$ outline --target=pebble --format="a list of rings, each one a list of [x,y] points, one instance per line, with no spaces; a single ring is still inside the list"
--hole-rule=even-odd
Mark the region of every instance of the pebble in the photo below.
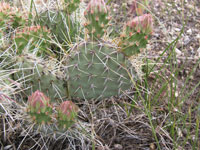
[[[4,150],[8,150],[13,147],[12,146],[12,145],[8,145],[4,147]]]
[[[175,51],[177,55],[177,56],[181,56],[182,52],[177,48],[176,47]]]
[[[189,36],[185,36],[183,42],[184,42],[183,45],[185,45],[189,44],[191,39],[190,40]]]
[[[116,150],[122,150],[123,148],[123,146],[119,144],[115,144],[114,147]]]
[[[190,30],[187,30],[187,32],[190,36],[192,33],[192,29],[188,29]]]

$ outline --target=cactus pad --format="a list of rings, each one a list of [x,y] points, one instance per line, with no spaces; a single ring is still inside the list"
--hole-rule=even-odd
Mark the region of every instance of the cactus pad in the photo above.
[[[69,92],[70,96],[75,97],[87,99],[98,98],[103,98],[120,95],[124,91],[130,88],[132,84],[128,72],[132,75],[133,78],[136,78],[135,73],[131,68],[129,62],[122,53],[118,52],[115,47],[108,43],[104,43],[96,42],[88,43],[84,42],[77,45],[73,48],[72,53],[68,56],[67,63],[68,63],[66,71],[67,71],[68,83]]]
[[[146,48],[146,44],[147,46],[149,36],[152,32],[153,25],[152,22],[152,16],[149,14],[145,14],[141,16],[139,16],[134,18],[126,24],[125,29],[125,33],[121,35],[122,42],[122,46],[121,44],[122,50],[126,56],[131,56],[137,54],[141,52],[141,49]]]
[[[15,61],[16,62],[15,69],[19,72],[14,73],[14,79],[20,83],[21,83],[24,89],[25,94],[27,95],[31,95],[31,93],[37,90],[39,90],[47,95],[51,100],[55,102],[64,97],[66,97],[67,93],[67,89],[66,89],[64,80],[64,76],[62,72],[59,68],[59,64],[55,64],[57,63],[52,60],[46,61],[48,60],[39,60],[39,58],[29,55],[21,55],[23,56],[18,56]]]
[[[28,51],[33,52],[34,52],[39,56],[46,53],[47,54],[51,55],[52,54],[49,50],[50,46],[51,46],[49,41],[50,41],[49,31],[44,25],[43,27],[39,26],[31,26],[29,27],[25,27],[21,29],[17,30],[16,34],[14,38],[16,48],[17,52],[17,54],[22,54],[23,51],[25,51],[26,47]]]
[[[85,12],[84,13],[86,20],[85,24],[84,24],[91,39],[92,38],[94,40],[101,38],[106,32],[107,26],[108,28],[108,23],[110,19],[110,17],[108,17],[108,13],[106,5],[104,1],[105,0],[91,0]]]

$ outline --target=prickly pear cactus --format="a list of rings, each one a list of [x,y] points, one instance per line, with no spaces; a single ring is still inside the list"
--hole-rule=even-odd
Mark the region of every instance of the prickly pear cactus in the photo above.
[[[17,56],[14,61],[15,63],[15,70],[17,71],[14,75],[14,80],[20,83],[22,87],[24,94],[29,95],[34,92],[34,91],[39,90],[48,96],[52,101],[57,102],[67,96],[67,89],[65,85],[64,76],[64,75],[60,68],[59,64],[57,64],[55,60],[43,60],[34,56],[33,54],[28,54],[30,55],[25,55]]]
[[[136,75],[130,66],[129,61],[125,58],[124,54],[119,52],[116,47],[108,43],[102,42],[84,42],[77,45],[73,48],[71,53],[68,57],[67,67],[66,72],[68,79],[69,92],[70,96],[85,99],[99,98],[103,98],[120,95],[122,93],[126,90],[130,88],[132,84],[128,72],[130,72],[131,76],[136,79]]]
[[[57,110],[57,115],[56,120],[57,118],[58,125],[61,129],[64,128],[62,129],[67,129],[74,124],[75,120],[77,116],[78,108],[72,101],[63,101],[65,102],[61,103]]]
[[[38,56],[40,56],[46,54],[52,55],[52,53],[50,50],[51,45],[50,42],[50,31],[44,26],[42,27],[38,25],[39,26],[35,26],[25,27],[21,29],[18,29],[15,36],[14,37],[15,45],[17,53],[17,54],[21,54],[25,51],[33,52]]]
[[[67,59],[67,64],[66,71],[68,83],[69,95],[74,98],[89,99],[93,99],[103,98],[120,95],[120,94],[129,89],[133,86],[132,79],[136,81],[138,78],[137,74],[132,64],[133,61],[129,58],[136,54],[140,52],[141,49],[146,47],[147,43],[148,36],[151,32],[152,28],[152,20],[151,15],[145,15],[135,18],[126,24],[125,31],[119,39],[120,41],[118,47],[113,43],[107,42],[103,40],[102,41],[103,37],[107,31],[107,28],[109,20],[108,15],[108,11],[106,6],[104,0],[91,0],[85,12],[86,21],[85,25],[87,32],[90,37],[89,41],[83,42],[76,45],[70,50],[71,52]]]
[[[125,25],[125,31],[121,36],[121,44],[122,50],[125,54],[126,56],[130,56],[135,55],[141,52],[141,49],[146,48],[146,44],[147,46],[149,36],[152,32],[153,25],[152,22],[152,16],[149,14],[144,14],[144,15],[136,17],[130,21]]]
[[[41,124],[50,123],[51,119],[52,111],[52,106],[50,104],[50,99],[43,93],[38,90],[36,91],[32,94],[32,95],[28,97],[28,107],[27,111],[28,113],[31,117],[36,123]]]
[[[85,24],[83,25],[85,26],[87,30],[87,34],[89,34],[90,38],[94,39],[92,40],[97,40],[103,36],[106,32],[106,30],[108,26],[108,22],[110,21],[110,17],[108,15],[108,11],[105,3],[104,0],[91,0],[85,12],[84,13],[86,20]]]

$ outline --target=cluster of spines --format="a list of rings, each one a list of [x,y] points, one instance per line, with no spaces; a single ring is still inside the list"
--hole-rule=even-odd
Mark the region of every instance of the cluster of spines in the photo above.
[[[22,54],[26,47],[27,47],[29,51],[33,52],[35,50],[37,55],[39,56],[45,53],[47,54],[51,54],[52,53],[47,50],[50,48],[50,42],[49,44],[50,38],[50,31],[44,26],[40,26],[39,25],[35,26],[25,27],[21,29],[17,29],[16,33],[14,37],[15,44],[17,52],[17,54]]]
[[[104,1],[105,0],[91,0],[85,12],[84,13],[85,19],[86,17],[86,23],[85,21],[84,25],[86,29],[86,33],[89,35],[92,40],[99,40],[106,32],[109,24],[110,18],[108,13],[108,9]]]
[[[55,123],[58,125],[59,129],[67,129],[73,125],[77,116],[78,108],[72,101],[65,101],[60,104],[57,109],[57,112],[52,111],[54,110],[54,109],[49,98],[43,93],[38,90],[28,97],[28,107],[27,112],[31,117],[34,122],[38,124],[49,124]],[[56,119],[56,122],[53,122],[53,116],[54,117],[55,117],[54,119]]]

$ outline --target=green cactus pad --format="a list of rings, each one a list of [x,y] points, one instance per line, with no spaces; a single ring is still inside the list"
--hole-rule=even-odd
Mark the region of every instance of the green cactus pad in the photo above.
[[[25,94],[28,95],[37,90],[39,90],[49,97],[52,101],[56,102],[61,99],[67,96],[67,90],[65,85],[64,76],[62,72],[60,70],[58,64],[55,64],[54,60],[48,61],[44,61],[46,60],[41,61],[37,59],[38,58],[32,56],[22,55],[23,56],[18,56],[15,61],[16,63],[15,68],[18,72],[14,74],[14,80],[19,82],[23,86]]]
[[[50,29],[51,33],[53,33],[58,41],[62,44],[64,45],[68,45],[76,41],[76,36],[83,36],[81,32],[79,32],[80,28],[80,26],[79,22],[76,22],[72,19],[73,18],[64,12],[62,11],[57,12],[49,11],[45,11],[36,19],[36,23],[42,25],[46,26]]]
[[[28,112],[33,119],[37,123],[41,124],[42,123],[49,123],[51,121],[51,117],[50,116],[52,113],[52,108],[48,107],[49,108],[45,108],[45,112],[41,112],[39,113],[35,111],[30,109],[30,111]]]
[[[107,8],[104,1],[102,0],[97,1],[93,0],[91,0],[84,14],[87,21],[86,21],[84,25],[86,28],[89,35],[92,40],[96,40],[102,37],[106,32],[108,26],[109,20],[110,22],[110,17],[108,17],[108,13]]]
[[[122,45],[122,50],[123,52],[126,56],[130,56],[135,55],[141,52],[141,49],[146,48],[146,46],[148,42],[149,41],[145,38],[147,35],[143,33],[139,33],[135,32],[134,34],[130,36],[131,35],[124,36],[122,42],[123,40],[121,47]]]
[[[27,48],[27,51],[34,52],[39,56],[46,54],[52,55],[52,52],[49,50],[51,46],[50,41],[50,36],[49,32],[46,27],[36,26],[31,26],[29,27],[25,27],[17,31],[15,37],[14,36],[15,45],[17,52],[17,54],[22,54]]]
[[[103,98],[120,95],[122,93],[126,90],[130,89],[132,85],[128,71],[135,80],[137,78],[134,70],[130,67],[130,63],[125,57],[123,53],[118,52],[115,47],[114,47],[108,43],[93,42],[91,43],[82,42],[74,47],[71,54],[68,56],[67,63],[68,63],[66,71],[67,71],[69,93],[71,97],[80,98],[82,99]]]
[[[126,24],[124,33],[121,36],[121,43],[122,50],[126,56],[131,57],[129,56],[135,55],[141,52],[141,50],[147,46],[149,36],[152,34],[153,26],[153,22],[151,14],[145,14],[141,16],[138,16],[134,18]]]

